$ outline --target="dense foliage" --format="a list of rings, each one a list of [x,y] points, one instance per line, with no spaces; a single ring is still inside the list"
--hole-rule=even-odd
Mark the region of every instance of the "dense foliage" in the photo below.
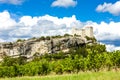
[[[108,52],[106,50],[105,45],[95,44],[93,45],[88,45],[80,47],[75,48],[71,48],[69,52],[65,53],[61,52],[54,54],[46,54],[42,56],[35,55],[33,60],[28,62],[26,58],[22,56],[21,56],[18,58],[12,58],[7,56],[5,57],[4,58],[3,62],[1,62],[0,69],[0,77],[8,77],[23,76],[27,76],[42,75],[46,75],[52,73],[60,74],[67,73],[78,73],[80,71],[96,71],[94,72],[105,69],[109,70],[113,69],[117,70],[120,66],[120,51]]]

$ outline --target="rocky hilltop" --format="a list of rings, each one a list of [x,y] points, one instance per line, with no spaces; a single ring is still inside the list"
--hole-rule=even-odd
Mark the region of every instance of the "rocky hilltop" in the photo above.
[[[14,42],[12,43],[13,42],[4,43],[0,43],[0,55],[1,57],[5,55],[10,56],[14,56],[23,55],[28,56],[26,57],[32,56],[36,53],[40,53],[38,54],[42,55],[46,53],[50,53],[48,54],[52,53],[56,53],[60,51],[66,52],[69,51],[69,48],[74,47],[78,47],[84,45],[86,45],[84,44],[89,41],[86,41],[87,40],[79,37],[76,37],[68,36],[70,37],[55,38],[51,38],[48,40],[31,39],[23,41]]]

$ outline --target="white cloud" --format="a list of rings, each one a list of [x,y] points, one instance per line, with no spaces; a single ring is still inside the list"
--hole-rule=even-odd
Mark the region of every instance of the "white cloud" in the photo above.
[[[54,35],[59,34],[70,33],[73,26],[81,28],[85,25],[87,26],[88,25],[93,26],[94,30],[95,38],[96,36],[97,40],[113,40],[120,39],[120,31],[119,31],[120,29],[119,24],[120,26],[120,22],[112,22],[112,21],[109,23],[102,22],[99,24],[95,22],[89,21],[83,23],[76,19],[75,15],[74,15],[71,17],[66,17],[60,18],[48,15],[36,17],[26,16],[21,17],[17,23],[14,19],[13,20],[10,16],[10,13],[8,11],[4,11],[0,13],[0,29],[1,33],[0,31],[0,36],[4,38],[4,39],[6,38],[2,36],[5,36],[15,38],[23,38],[27,37],[27,38],[36,36],[36,37],[40,36],[49,35]]]
[[[79,22],[80,21],[76,20],[76,16],[74,15],[71,17],[66,17],[60,18],[47,15],[43,16],[38,18],[42,20],[46,20],[54,22],[54,24],[60,25],[61,24],[66,24],[67,27],[71,27],[71,25],[72,23],[77,21],[78,24]]]
[[[114,15],[120,15],[120,1],[115,2],[114,4],[110,3],[106,3],[106,1],[102,6],[101,4],[97,6],[96,11],[101,12],[108,12]]]
[[[60,18],[48,15],[35,17],[28,16],[24,16],[18,19],[20,20],[17,22],[12,18],[11,17],[9,12],[7,11],[2,11],[4,12],[0,12],[0,32],[1,30],[0,34],[0,38],[6,41],[14,40],[20,38],[24,38],[37,37],[41,36],[56,35],[61,35],[59,34],[63,35],[65,33],[70,33],[72,25],[73,26],[78,26],[76,27],[82,26],[82,23],[78,20],[76,19],[75,15],[74,15],[70,17],[66,17]]]
[[[116,50],[120,50],[120,46],[110,45],[109,44],[107,45],[106,46],[107,51],[111,51],[109,52]]]
[[[94,23],[96,22],[91,23],[91,27],[92,25],[94,29],[94,33],[97,39],[100,40],[113,40],[120,39],[120,30],[119,32],[120,29],[119,24],[120,26],[120,22],[112,22],[112,21],[109,23],[101,22],[100,24]]]
[[[52,4],[51,6],[56,7],[56,6],[61,7],[67,7],[65,8],[72,6],[70,7],[75,7],[77,5],[77,1],[73,0],[55,0]]]
[[[36,24],[38,20],[38,18],[37,17],[33,17],[33,18],[30,16],[24,16],[20,18],[20,22],[18,23],[24,23],[25,26],[32,26]]]
[[[20,25],[20,24],[25,27],[29,29],[27,31],[27,29],[23,31],[26,31],[26,35],[27,34],[32,37],[36,36],[35,37],[41,36],[56,35],[60,34],[63,35],[65,33],[70,33],[70,30],[73,24],[77,26],[83,25],[82,24],[80,21],[76,20],[76,18],[74,14],[72,17],[65,17],[61,18],[55,17],[48,15],[44,15],[46,16],[33,17],[29,16],[25,16],[21,17],[19,22],[18,23],[19,27]],[[21,27],[16,31],[15,29],[10,35],[14,36],[18,36],[17,34],[13,34],[16,32],[20,34],[23,34],[19,32],[21,32]]]
[[[10,17],[10,16],[9,12],[5,11],[4,10],[1,14],[0,12],[0,32],[2,30],[6,30],[11,29],[16,25],[16,21]]]
[[[3,3],[6,4],[4,3],[8,4],[19,5],[25,0],[0,0],[0,3]]]
[[[7,41],[13,41],[19,38],[24,39],[30,38],[33,37],[47,36],[54,35],[62,35],[66,33],[71,33],[71,29],[73,26],[81,28],[84,26],[93,26],[94,32],[95,37],[100,41],[109,40],[107,41],[116,40],[120,40],[120,26],[119,28],[120,22],[115,22],[111,21],[110,23],[102,22],[99,24],[95,22],[90,21],[84,22],[84,23],[76,19],[75,15],[74,15],[70,17],[66,17],[60,18],[48,15],[40,16],[36,17],[26,16],[21,17],[17,23],[13,18],[12,19],[9,12],[7,11],[2,11],[4,12],[0,12],[0,42]],[[115,50],[119,49],[119,47],[108,45],[107,46],[107,50],[109,51],[111,49],[115,47]]]
[[[5,40],[1,39],[0,38],[0,42],[5,42]]]

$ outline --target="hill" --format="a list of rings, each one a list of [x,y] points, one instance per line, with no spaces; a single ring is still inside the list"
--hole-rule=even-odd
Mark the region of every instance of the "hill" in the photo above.
[[[61,35],[55,36],[53,36],[49,37],[51,36],[43,37],[43,36],[39,38],[32,38],[27,40],[23,40],[19,39],[15,42],[12,42],[0,43],[0,54],[2,59],[2,56],[7,55],[5,56],[10,56],[17,57],[21,55],[27,57],[27,58],[31,57],[37,53],[40,55],[44,55],[46,53],[50,54],[53,53],[57,53],[61,51],[66,52],[68,52],[70,48],[75,47],[79,47],[84,45],[88,43],[92,43],[93,42],[90,38],[89,40],[88,37],[84,38],[82,38],[78,36],[73,36],[66,34],[63,36],[59,36]]]

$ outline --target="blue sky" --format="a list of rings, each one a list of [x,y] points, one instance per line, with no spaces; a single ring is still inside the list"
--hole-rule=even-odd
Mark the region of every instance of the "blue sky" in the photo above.
[[[53,35],[61,34],[70,33],[72,26],[77,26],[75,27],[81,28],[88,25],[89,26],[93,26],[94,30],[94,34],[98,41],[99,41],[105,44],[109,50],[114,48],[116,51],[116,49],[120,49],[120,44],[118,44],[120,39],[120,31],[119,33],[120,26],[119,28],[120,22],[120,0],[96,0],[92,1],[88,0],[0,0],[0,40],[1,42],[8,41],[14,41],[18,39],[19,38],[25,39],[30,38],[35,36],[36,37],[42,36]]]
[[[114,3],[119,0],[101,0],[97,1],[97,0],[92,1],[84,0],[76,0],[77,2],[78,3],[74,6],[63,7],[57,6],[55,7],[51,6],[52,4],[55,0],[36,0],[38,1],[31,0],[17,0],[19,1],[24,1],[19,4],[15,4],[4,2],[6,3],[2,3],[2,1],[6,1],[4,0],[1,0],[0,9],[0,11],[8,10],[9,12],[17,15],[18,16],[22,16],[26,15],[33,16],[42,16],[46,14],[48,14],[52,16],[63,17],[69,17],[73,15],[76,15],[76,18],[81,21],[84,22],[90,20],[97,22],[106,21],[106,22],[110,22],[109,18],[110,19],[111,19],[117,22],[118,21],[120,21],[120,16],[114,16],[108,13],[109,12],[102,14],[104,13],[99,13],[95,11],[96,7],[100,4],[103,4],[105,2],[110,3]],[[18,1],[16,0],[11,0],[12,1]],[[10,0],[6,0],[7,1],[11,1]]]

